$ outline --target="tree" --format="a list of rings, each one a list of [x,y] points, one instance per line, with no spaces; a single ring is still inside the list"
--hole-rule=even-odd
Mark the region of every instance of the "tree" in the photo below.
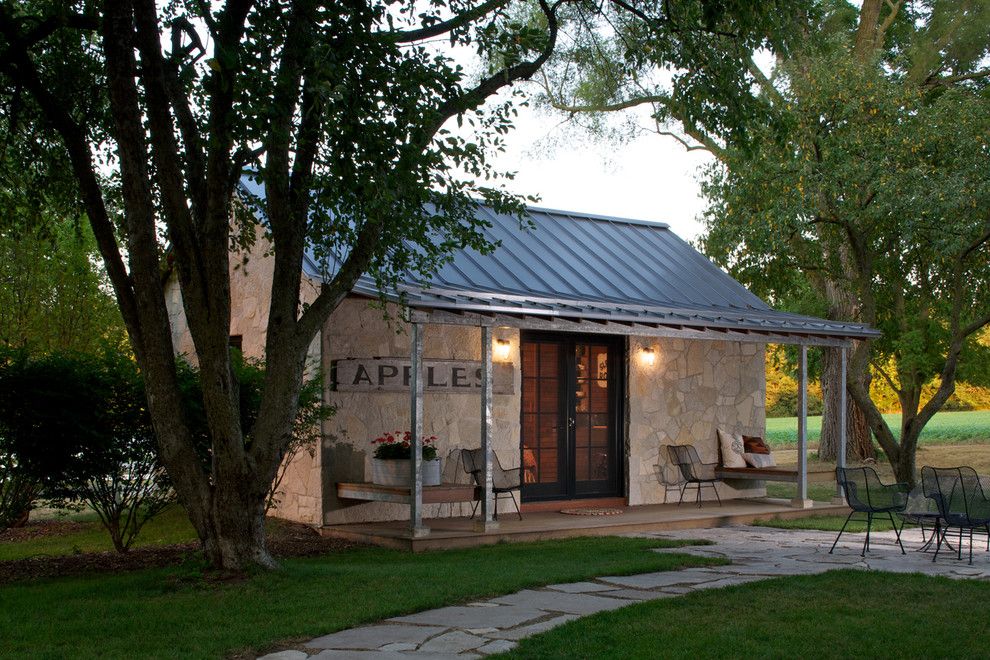
[[[456,246],[488,250],[472,208],[477,196],[501,211],[520,211],[520,200],[503,193],[485,155],[500,148],[514,111],[499,93],[536,72],[557,46],[561,21],[601,14],[601,5],[583,0],[394,2],[382,0],[326,4],[303,0],[268,3],[234,0],[218,3],[111,0],[73,4],[0,1],[0,71],[6,123],[18,141],[70,164],[79,199],[88,217],[147,386],[148,402],[164,464],[212,563],[227,568],[275,565],[264,545],[263,516],[267,492],[290,441],[308,344],[361,274],[371,273],[383,291],[395,283],[398,273],[411,270],[426,279]],[[238,383],[227,346],[230,316],[229,251],[232,237],[249,241],[255,232],[231,227],[250,220],[250,214],[235,214],[234,193],[246,168],[266,185],[266,198],[244,200],[264,212],[275,259],[266,347],[266,371],[258,418],[249,435],[239,422]],[[209,470],[201,465],[183,409],[158,266],[167,237],[202,377],[204,405],[212,446]],[[632,19],[677,53],[677,33],[716,30],[726,15],[749,16],[748,3],[694,0],[676,4],[702,19],[685,27],[668,12],[670,3],[608,0],[609,11]],[[300,302],[301,263],[307,247],[338,266],[310,306]],[[469,76],[453,58],[474,48],[489,65],[476,79]]]
[[[784,16],[768,30],[738,44],[736,68],[745,72],[735,94],[727,96],[715,87],[688,90],[685,83],[698,74],[686,69],[670,75],[656,67],[646,50],[647,43],[633,43],[634,49],[646,53],[626,76],[608,76],[617,57],[600,57],[603,63],[590,69],[594,75],[569,80],[565,74],[546,79],[546,102],[578,117],[632,108],[647,108],[657,132],[675,137],[689,149],[707,149],[719,159],[709,190],[715,197],[707,220],[710,234],[701,241],[704,248],[734,274],[776,304],[798,311],[817,311],[837,320],[865,321],[861,291],[847,285],[855,273],[819,267],[796,259],[784,268],[769,268],[768,263],[781,255],[755,249],[751,259],[735,261],[740,252],[732,249],[729,238],[741,240],[750,230],[740,225],[733,236],[713,237],[721,223],[734,224],[721,195],[728,179],[743,175],[772,149],[789,157],[788,146],[815,161],[816,153],[804,151],[793,135],[801,120],[814,126],[813,113],[845,106],[850,94],[871,93],[870,87],[835,90],[839,103],[803,109],[796,89],[804,83],[821,86],[822,76],[834,76],[825,61],[844,71],[873,71],[873,84],[899,84],[904,101],[918,109],[952,91],[975,103],[990,73],[985,66],[990,8],[986,3],[932,0],[905,5],[902,1],[865,0],[858,8],[846,2],[820,1],[804,3],[803,10]],[[925,416],[906,418],[902,453],[889,432],[883,432],[864,395],[869,389],[869,354],[874,344],[858,345],[849,384],[854,405],[849,429],[854,449],[870,450],[867,421],[888,454],[913,465],[913,440]],[[822,367],[826,413],[840,404],[837,353],[826,351]],[[593,51],[603,55],[617,52],[615,45],[593,42],[592,46],[581,46],[566,62],[573,62]],[[820,453],[827,458],[833,457],[838,428],[826,423]],[[926,345],[952,363],[950,346],[925,336]],[[758,65],[755,47],[774,57],[772,71]],[[890,144],[876,135],[871,156],[880,159]],[[824,206],[846,198],[850,190],[835,189],[838,198],[817,200]],[[791,199],[798,188],[812,185],[808,180],[790,182]],[[823,168],[815,171],[814,183],[835,173]],[[910,410],[917,388],[910,384],[905,401]],[[908,111],[884,115],[887,120],[900,121]],[[826,117],[819,126],[827,136],[832,127]],[[828,265],[844,257],[824,252]],[[757,219],[753,218],[752,233],[764,234]],[[953,103],[948,99],[939,106],[946,113]],[[923,152],[915,150],[916,164],[921,166]],[[858,151],[847,154],[850,160],[865,155]],[[813,213],[807,205],[791,211]],[[732,66],[713,60],[729,73]],[[851,216],[845,219],[856,226],[859,217]],[[943,170],[954,165],[930,163]],[[856,182],[869,188],[870,178]],[[769,195],[770,188],[752,193]],[[876,126],[877,116],[866,117]],[[778,243],[776,250],[791,249]]]
[[[831,306],[845,307],[848,319],[867,322],[883,331],[883,338],[856,344],[850,360],[849,389],[900,481],[915,483],[915,456],[920,431],[953,393],[963,353],[977,351],[977,333],[990,322],[990,254],[987,243],[990,238],[990,183],[985,176],[989,166],[990,102],[980,86],[990,72],[974,68],[988,47],[989,12],[974,17],[961,10],[950,22],[963,31],[960,21],[978,21],[984,41],[959,43],[960,36],[945,26],[947,6],[935,3],[923,24],[915,13],[896,20],[897,3],[883,19],[868,18],[866,2],[851,47],[843,40],[781,66],[780,112],[751,154],[729,153],[726,167],[711,171],[706,191],[713,203],[707,218],[706,250],[748,281],[759,271],[765,279],[784,283],[806,278]],[[860,50],[864,20],[878,23],[864,32],[881,41],[886,30],[901,30],[898,59],[906,52],[921,60],[902,62],[893,74],[874,47],[875,59],[864,60]],[[896,391],[901,411],[900,429],[889,428],[869,393],[871,371]],[[926,44],[939,41],[957,46],[933,63]],[[923,399],[924,388],[936,376],[939,386],[927,400]],[[935,67],[922,76],[918,67]]]

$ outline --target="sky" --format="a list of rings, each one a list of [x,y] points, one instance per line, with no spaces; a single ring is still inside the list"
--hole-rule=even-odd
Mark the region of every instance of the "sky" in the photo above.
[[[687,151],[672,138],[645,133],[625,143],[604,143],[589,139],[578,129],[561,126],[562,117],[532,108],[521,108],[515,129],[506,138],[507,150],[494,161],[498,168],[517,172],[516,179],[506,186],[515,193],[540,196],[539,206],[668,223],[681,238],[693,241],[702,229],[698,218],[704,207],[698,182],[699,168],[714,159],[704,151]]]

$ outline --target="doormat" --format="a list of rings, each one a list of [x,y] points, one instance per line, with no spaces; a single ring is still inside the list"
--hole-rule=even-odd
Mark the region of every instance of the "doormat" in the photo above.
[[[623,509],[611,508],[573,508],[560,510],[559,513],[567,515],[588,516],[607,516],[620,515],[624,513]]]

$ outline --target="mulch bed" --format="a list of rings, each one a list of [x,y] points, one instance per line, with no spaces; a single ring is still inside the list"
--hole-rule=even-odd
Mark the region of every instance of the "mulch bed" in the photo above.
[[[23,559],[0,561],[0,583],[92,573],[112,573],[158,567],[178,565],[188,561],[202,560],[197,542],[172,545],[134,548],[126,553],[105,552],[52,556],[41,555]],[[355,547],[354,543],[323,537],[315,530],[305,525],[279,520],[268,523],[268,547],[273,555],[280,558],[324,555]],[[24,527],[8,529],[0,533],[0,543],[64,534],[86,528],[86,524],[67,521],[41,521],[30,523]]]

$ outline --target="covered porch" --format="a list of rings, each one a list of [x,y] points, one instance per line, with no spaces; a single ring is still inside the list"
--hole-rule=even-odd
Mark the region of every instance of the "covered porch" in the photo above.
[[[775,517],[787,518],[805,515],[843,512],[845,504],[839,492],[827,502],[813,502],[808,495],[809,481],[835,480],[831,467],[809,472],[807,421],[808,349],[837,350],[843,374],[851,339],[867,337],[872,330],[770,311],[750,312],[736,316],[644,307],[632,308],[567,301],[485,301],[433,290],[410,296],[408,323],[410,340],[409,399],[412,443],[411,488],[387,492],[362,483],[335,483],[337,496],[343,500],[408,504],[410,517],[406,521],[360,522],[325,525],[322,531],[327,535],[411,550],[476,545],[511,540],[526,540],[697,527],[713,527]],[[795,484],[795,496],[789,500],[754,498],[726,500],[721,508],[710,502],[703,507],[650,504],[627,506],[631,498],[615,498],[611,504],[622,509],[621,515],[605,516],[564,515],[555,510],[535,510],[525,506],[523,521],[503,508],[496,520],[493,487],[493,384],[495,367],[493,355],[501,345],[493,332],[508,328],[515,330],[613,336],[624,340],[627,353],[646,352],[649,340],[666,339],[740,344],[790,344],[799,346],[799,406],[796,463],[783,469],[756,471],[747,474],[720,472],[719,477],[729,483],[781,481]],[[477,444],[462,436],[459,443],[466,448],[480,446],[485,460],[478,487],[424,487],[420,440],[424,434],[424,327],[429,326],[471,326],[480,331],[481,373],[478,404],[480,431]],[[424,513],[430,504],[476,500],[478,511],[475,517],[428,518]],[[838,465],[845,465],[845,410],[839,409],[838,429],[842,429]],[[513,465],[513,458],[498,454],[503,464]],[[556,508],[582,505],[574,499]]]

